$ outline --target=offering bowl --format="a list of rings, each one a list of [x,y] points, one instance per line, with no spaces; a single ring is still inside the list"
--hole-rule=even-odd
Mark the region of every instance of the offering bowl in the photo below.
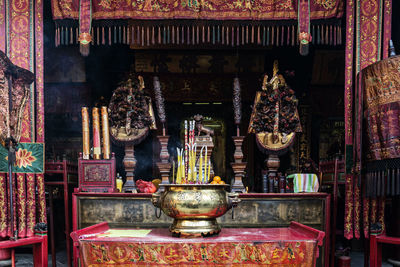
[[[221,231],[221,227],[217,223],[216,218],[222,216],[230,209],[236,206],[241,201],[238,197],[238,193],[231,193],[224,190],[230,185],[210,184],[171,184],[167,185],[162,185],[165,191],[153,193],[152,198],[152,202],[155,207],[159,208],[168,216],[175,219],[169,229],[174,236],[205,236],[217,234]]]

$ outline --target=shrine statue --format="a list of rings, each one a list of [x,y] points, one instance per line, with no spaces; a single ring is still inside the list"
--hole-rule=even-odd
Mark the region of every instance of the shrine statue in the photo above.
[[[260,148],[268,154],[282,154],[286,152],[294,140],[295,132],[301,132],[301,127],[297,109],[298,102],[292,89],[288,87],[283,76],[278,73],[278,62],[274,61],[273,74],[272,78],[268,82],[268,75],[264,76],[262,91],[258,91],[255,98],[253,109],[248,130],[249,133],[255,133],[257,142]]]
[[[194,116],[196,131],[197,129],[197,135],[199,136],[203,134],[207,136],[213,136],[215,131],[210,128],[203,125],[203,116],[199,114],[198,114]]]

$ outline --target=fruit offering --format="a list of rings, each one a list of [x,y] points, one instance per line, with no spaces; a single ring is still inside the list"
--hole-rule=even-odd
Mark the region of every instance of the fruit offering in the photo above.
[[[218,176],[214,176],[213,181],[212,180],[211,184],[225,184],[225,182],[221,179],[222,178]]]
[[[136,186],[139,192],[142,193],[153,193],[157,191],[157,189],[155,185],[151,182],[143,181],[144,180],[140,180],[136,181]]]

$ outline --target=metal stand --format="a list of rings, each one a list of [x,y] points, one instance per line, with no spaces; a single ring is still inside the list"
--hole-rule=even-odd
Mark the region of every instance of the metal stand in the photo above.
[[[267,158],[264,162],[265,166],[263,182],[263,187],[264,193],[274,193],[274,181],[277,176],[277,172],[280,166],[280,160],[278,156],[273,154],[269,154]],[[265,190],[269,187],[268,191]]]
[[[171,163],[167,161],[169,160],[169,155],[167,147],[169,138],[169,136],[164,135],[162,136],[157,136],[160,142],[161,147],[160,156],[160,162],[156,162],[156,164],[160,172],[162,180],[162,184],[169,184],[169,176],[171,168]]]
[[[125,156],[123,160],[123,162],[126,172],[126,181],[123,187],[123,192],[130,192],[135,193],[137,192],[135,184],[134,175],[135,168],[137,162],[134,155],[134,145],[126,142],[125,147]]]
[[[14,220],[15,222],[14,213],[14,201],[13,180],[13,163],[14,165],[16,155],[15,155],[17,143],[13,137],[10,137],[6,139],[6,147],[8,150],[8,166],[9,186],[9,190],[10,194],[9,198],[10,208],[10,226],[12,230],[12,236],[9,238],[12,240],[17,240],[18,238],[18,234],[17,229],[14,229]]]
[[[235,179],[232,185],[231,186],[231,191],[236,192],[246,193],[246,190],[243,184],[244,171],[246,167],[247,163],[248,162],[243,162],[243,158],[242,145],[244,138],[244,136],[234,136],[232,138],[235,144],[235,148],[234,157],[235,162],[232,162],[231,165],[234,172],[234,175]]]

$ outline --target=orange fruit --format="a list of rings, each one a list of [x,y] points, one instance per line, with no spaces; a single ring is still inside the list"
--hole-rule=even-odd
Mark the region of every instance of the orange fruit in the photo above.
[[[217,183],[219,184],[224,184],[226,183],[222,180]]]
[[[218,176],[215,176],[213,179],[213,181],[220,182],[221,180],[222,179]]]
[[[218,184],[218,182],[214,181],[212,181],[211,184]]]
[[[162,181],[159,179],[156,179],[152,180],[152,182],[158,190],[159,187],[159,183],[160,185]]]

